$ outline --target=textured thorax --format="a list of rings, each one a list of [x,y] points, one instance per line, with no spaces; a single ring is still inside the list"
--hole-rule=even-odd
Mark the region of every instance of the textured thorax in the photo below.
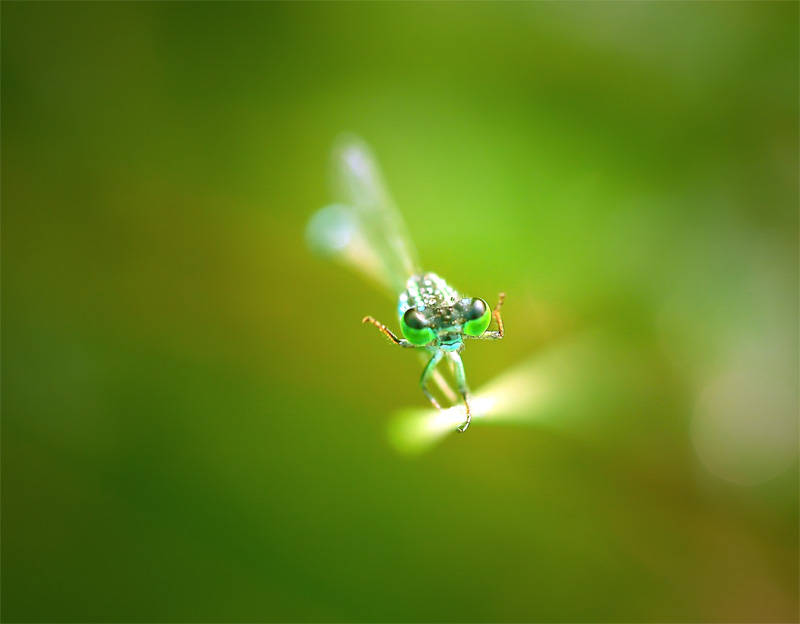
[[[426,274],[412,276],[407,280],[406,291],[400,295],[398,312],[401,317],[406,310],[412,307],[421,308],[427,310],[453,307],[461,298],[458,292],[449,285],[435,273],[424,273]]]
[[[427,322],[429,327],[435,332],[435,347],[448,351],[459,351],[463,348],[462,329],[464,320],[463,315],[463,300],[460,294],[435,273],[427,273],[409,278],[406,284],[407,289],[399,298],[399,315],[402,319],[405,312],[410,308],[416,308]]]

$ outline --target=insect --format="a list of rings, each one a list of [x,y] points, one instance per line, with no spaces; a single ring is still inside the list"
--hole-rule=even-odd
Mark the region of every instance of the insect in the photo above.
[[[436,368],[442,359],[447,359],[451,366],[457,389],[465,408],[466,419],[456,430],[464,433],[471,422],[469,391],[461,355],[467,339],[498,340],[505,336],[500,310],[506,294],[500,293],[497,304],[492,310],[484,299],[463,296],[435,273],[422,271],[415,250],[402,219],[388,193],[375,160],[366,144],[357,137],[348,134],[335,144],[333,154],[333,186],[345,203],[326,206],[313,215],[307,226],[306,236],[313,250],[334,258],[356,270],[397,299],[401,338],[373,317],[367,315],[362,322],[373,325],[397,346],[419,350],[427,361],[419,382],[425,396],[435,408],[442,409],[430,388],[433,383],[453,402],[456,395]],[[497,330],[488,330],[493,318],[497,326]]]

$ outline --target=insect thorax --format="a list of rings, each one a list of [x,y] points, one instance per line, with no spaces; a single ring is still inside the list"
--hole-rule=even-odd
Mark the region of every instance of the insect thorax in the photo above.
[[[461,298],[460,294],[435,273],[424,273],[426,274],[411,276],[406,283],[406,291],[400,295],[398,310],[399,316],[403,315],[406,310],[413,307],[427,310],[454,306]]]

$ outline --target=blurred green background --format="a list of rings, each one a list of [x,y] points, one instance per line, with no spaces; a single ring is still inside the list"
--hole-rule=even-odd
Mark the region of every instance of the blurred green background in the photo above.
[[[798,615],[798,3],[788,2],[649,3],[2,3],[2,621],[77,621],[796,622]],[[506,341],[470,344],[464,355],[469,381],[477,388],[520,362],[560,362],[549,405],[522,415],[518,426],[481,425],[414,457],[396,452],[386,434],[394,410],[426,404],[418,388],[419,362],[358,323],[368,313],[395,327],[394,304],[339,267],[315,259],[304,246],[303,228],[313,211],[331,200],[326,181],[330,145],[343,130],[357,131],[373,146],[425,263],[465,292],[492,300],[505,289]]]

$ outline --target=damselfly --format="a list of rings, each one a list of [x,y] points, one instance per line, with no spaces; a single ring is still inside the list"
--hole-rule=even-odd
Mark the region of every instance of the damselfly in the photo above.
[[[402,218],[390,198],[375,160],[366,144],[357,137],[349,136],[341,139],[334,147],[333,172],[335,189],[345,203],[324,207],[312,216],[307,228],[307,237],[312,249],[337,259],[355,269],[398,299],[398,312],[402,339],[370,315],[362,322],[373,325],[396,345],[422,350],[427,361],[420,380],[421,390],[434,407],[442,409],[428,386],[433,382],[452,402],[457,396],[435,368],[443,358],[449,359],[459,395],[464,403],[466,418],[456,431],[464,432],[470,424],[469,390],[460,354],[466,339],[494,340],[503,339],[504,329],[500,311],[505,295],[501,292],[496,306],[491,310],[484,299],[463,296],[435,273],[423,272]],[[493,318],[497,324],[497,330],[488,330]]]

